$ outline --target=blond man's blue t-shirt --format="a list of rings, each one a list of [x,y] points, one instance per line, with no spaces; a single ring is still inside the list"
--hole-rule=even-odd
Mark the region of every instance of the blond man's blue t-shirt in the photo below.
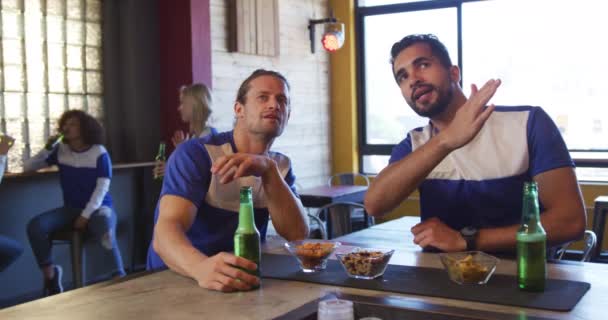
[[[167,195],[179,196],[192,202],[197,208],[196,216],[191,227],[185,234],[194,247],[207,256],[211,256],[221,252],[229,252],[234,250],[233,237],[238,224],[238,212],[240,204],[239,192],[241,186],[252,186],[253,192],[254,216],[256,226],[263,242],[265,239],[269,217],[265,192],[262,186],[261,178],[252,176],[240,178],[226,184],[220,183],[219,178],[210,173],[211,166],[219,157],[236,153],[237,151],[232,131],[189,140],[179,145],[168,161],[160,197]],[[270,151],[269,155],[277,164],[280,174],[295,194],[295,177],[292,171],[290,159],[281,153]],[[167,266],[151,245],[148,251],[147,270],[165,269]],[[158,218],[159,210],[157,205],[155,216],[155,224]]]

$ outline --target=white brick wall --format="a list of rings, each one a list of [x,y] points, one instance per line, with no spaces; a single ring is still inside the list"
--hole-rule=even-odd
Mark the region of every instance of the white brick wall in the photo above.
[[[298,183],[305,188],[324,184],[330,173],[330,142],[329,119],[330,98],[329,81],[329,56],[320,47],[320,43],[316,43],[317,51],[314,55],[310,51],[310,44],[307,26],[309,18],[317,19],[326,17],[328,13],[328,0],[279,0],[280,56],[270,57],[227,52],[226,0],[211,0],[211,39],[212,43],[213,105],[212,124],[221,131],[232,129],[233,120],[233,106],[238,86],[251,72],[258,68],[272,69],[281,72],[289,80],[291,87],[292,112],[290,120],[282,136],[276,140],[272,149],[286,154],[291,158]],[[318,25],[316,41],[319,41],[322,27]]]

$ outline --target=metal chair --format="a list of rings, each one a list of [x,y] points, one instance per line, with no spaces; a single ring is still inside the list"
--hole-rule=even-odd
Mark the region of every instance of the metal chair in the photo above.
[[[330,177],[327,182],[328,186],[341,185],[360,185],[369,186],[370,182],[368,177],[366,175],[359,173],[339,173]]]
[[[316,238],[327,239],[327,233],[325,228],[324,223],[319,217],[315,215],[310,212],[310,208],[305,207],[309,220],[314,223],[309,223],[310,230],[309,235],[310,238]],[[296,191],[304,189],[299,183],[295,182],[294,184]]]
[[[370,182],[368,177],[364,174],[358,173],[339,173],[332,176],[328,179],[328,186],[345,185],[352,185],[369,186]],[[351,219],[353,220],[354,230],[355,231],[363,229],[365,224],[364,221],[364,215],[363,211],[359,208],[354,208],[351,211]]]
[[[321,225],[325,230],[323,239],[330,239],[353,232],[353,220],[351,216],[352,209],[360,209],[363,213],[363,219],[364,227],[367,228],[375,223],[373,217],[370,217],[365,210],[365,208],[362,204],[351,202],[335,202],[319,208],[314,217],[326,223]]]
[[[586,230],[583,239],[585,244],[580,261],[586,262],[591,260],[591,256],[597,244],[597,238],[594,232],[590,230]],[[564,255],[572,243],[569,243],[557,251],[556,256],[556,260],[563,260]]]
[[[600,196],[595,199],[594,204],[593,230],[599,240],[599,243],[593,251],[592,255],[591,260],[595,262],[606,262],[605,258],[607,257],[602,252],[602,242],[604,238],[604,230],[606,222],[606,217],[608,214],[608,196]]]

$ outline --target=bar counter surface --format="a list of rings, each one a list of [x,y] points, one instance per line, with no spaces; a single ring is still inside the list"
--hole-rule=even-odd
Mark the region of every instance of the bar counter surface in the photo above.
[[[36,171],[24,172],[6,172],[3,177],[3,179],[14,179],[32,177],[56,173],[58,173],[58,169],[55,165],[50,167],[44,168]],[[123,163],[113,164],[112,169],[115,170],[127,169],[149,167],[153,167],[155,164],[155,162],[139,162],[135,163]]]
[[[291,281],[263,279],[262,289],[248,292],[223,293],[206,290],[197,286],[196,282],[169,271],[136,275],[124,279],[106,282],[5,309],[0,311],[0,319],[272,319],[329,293],[340,293],[401,299],[410,303],[430,304],[448,307],[466,308],[471,315],[488,311],[510,314],[517,319],[525,319],[530,316],[538,316],[556,319],[602,319],[605,313],[604,306],[608,305],[608,266],[603,264],[573,262],[569,263],[549,264],[549,277],[588,282],[593,285],[571,312],[558,312],[430,297],[418,295],[408,295]],[[367,244],[377,247],[391,247],[397,250],[390,264],[420,266],[442,268],[438,256],[431,253],[424,253],[410,243],[409,228],[419,220],[413,217],[405,217],[344,236],[339,239],[345,246]],[[265,245],[264,251],[270,253],[284,253],[281,238],[270,238]],[[502,259],[498,266],[497,273],[515,275],[516,267],[514,261]]]

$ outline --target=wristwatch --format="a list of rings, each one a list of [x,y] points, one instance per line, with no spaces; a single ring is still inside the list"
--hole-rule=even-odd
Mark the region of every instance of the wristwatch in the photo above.
[[[460,233],[466,242],[466,250],[469,251],[476,250],[476,240],[478,232],[478,231],[475,227],[471,226],[467,226],[460,230]]]

